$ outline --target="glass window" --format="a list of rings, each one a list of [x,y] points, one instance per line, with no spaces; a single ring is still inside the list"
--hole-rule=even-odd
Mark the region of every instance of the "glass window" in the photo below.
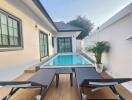
[[[7,17],[3,14],[1,14],[1,24],[6,24],[7,26]]]
[[[12,23],[13,25],[13,20],[10,18],[8,18],[8,26],[12,27],[13,26]]]
[[[61,52],[72,52],[72,38],[70,37],[59,37],[61,38],[57,38],[57,46],[59,54]]]
[[[52,46],[54,49],[54,37],[52,37]]]
[[[39,36],[40,40],[39,38],[40,44],[40,57],[42,58],[48,56],[48,35],[40,31]]]
[[[13,16],[2,10],[0,10],[0,47],[4,48],[9,47],[20,47],[21,45],[21,36],[20,38],[21,34],[20,36],[21,30],[20,24],[21,26],[21,24],[19,19]]]
[[[18,27],[17,21],[13,20],[13,27],[17,29],[17,25]]]

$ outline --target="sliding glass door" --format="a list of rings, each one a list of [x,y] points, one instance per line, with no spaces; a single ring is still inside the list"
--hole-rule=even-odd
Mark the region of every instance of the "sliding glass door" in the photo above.
[[[61,37],[57,38],[57,49],[58,53],[68,52],[72,52],[72,38],[70,37]]]
[[[39,35],[40,47],[40,58],[41,58],[45,57],[49,55],[48,52],[48,35],[41,31],[40,31]]]

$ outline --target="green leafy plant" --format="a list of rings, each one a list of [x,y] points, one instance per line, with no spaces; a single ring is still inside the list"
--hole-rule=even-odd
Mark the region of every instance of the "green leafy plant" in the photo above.
[[[110,49],[110,47],[109,43],[105,41],[100,41],[102,42],[96,42],[94,46],[90,47],[87,47],[86,50],[90,52],[93,52],[95,55],[97,65],[98,64],[102,64],[101,60],[102,56],[102,55],[104,52],[108,53]]]

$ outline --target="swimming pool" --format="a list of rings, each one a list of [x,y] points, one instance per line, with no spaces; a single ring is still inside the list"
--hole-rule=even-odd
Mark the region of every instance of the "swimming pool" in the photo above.
[[[72,54],[68,54],[64,53],[66,54],[59,54],[54,57],[43,65],[42,67],[49,67],[47,68],[53,67],[51,68],[56,67],[74,67],[81,66],[92,65],[92,62],[87,59],[83,56],[79,54],[74,54],[70,53]]]

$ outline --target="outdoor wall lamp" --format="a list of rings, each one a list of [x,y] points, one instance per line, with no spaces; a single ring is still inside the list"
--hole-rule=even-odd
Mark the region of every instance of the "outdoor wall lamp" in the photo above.
[[[36,23],[35,25],[35,29],[39,28],[38,27]]]

